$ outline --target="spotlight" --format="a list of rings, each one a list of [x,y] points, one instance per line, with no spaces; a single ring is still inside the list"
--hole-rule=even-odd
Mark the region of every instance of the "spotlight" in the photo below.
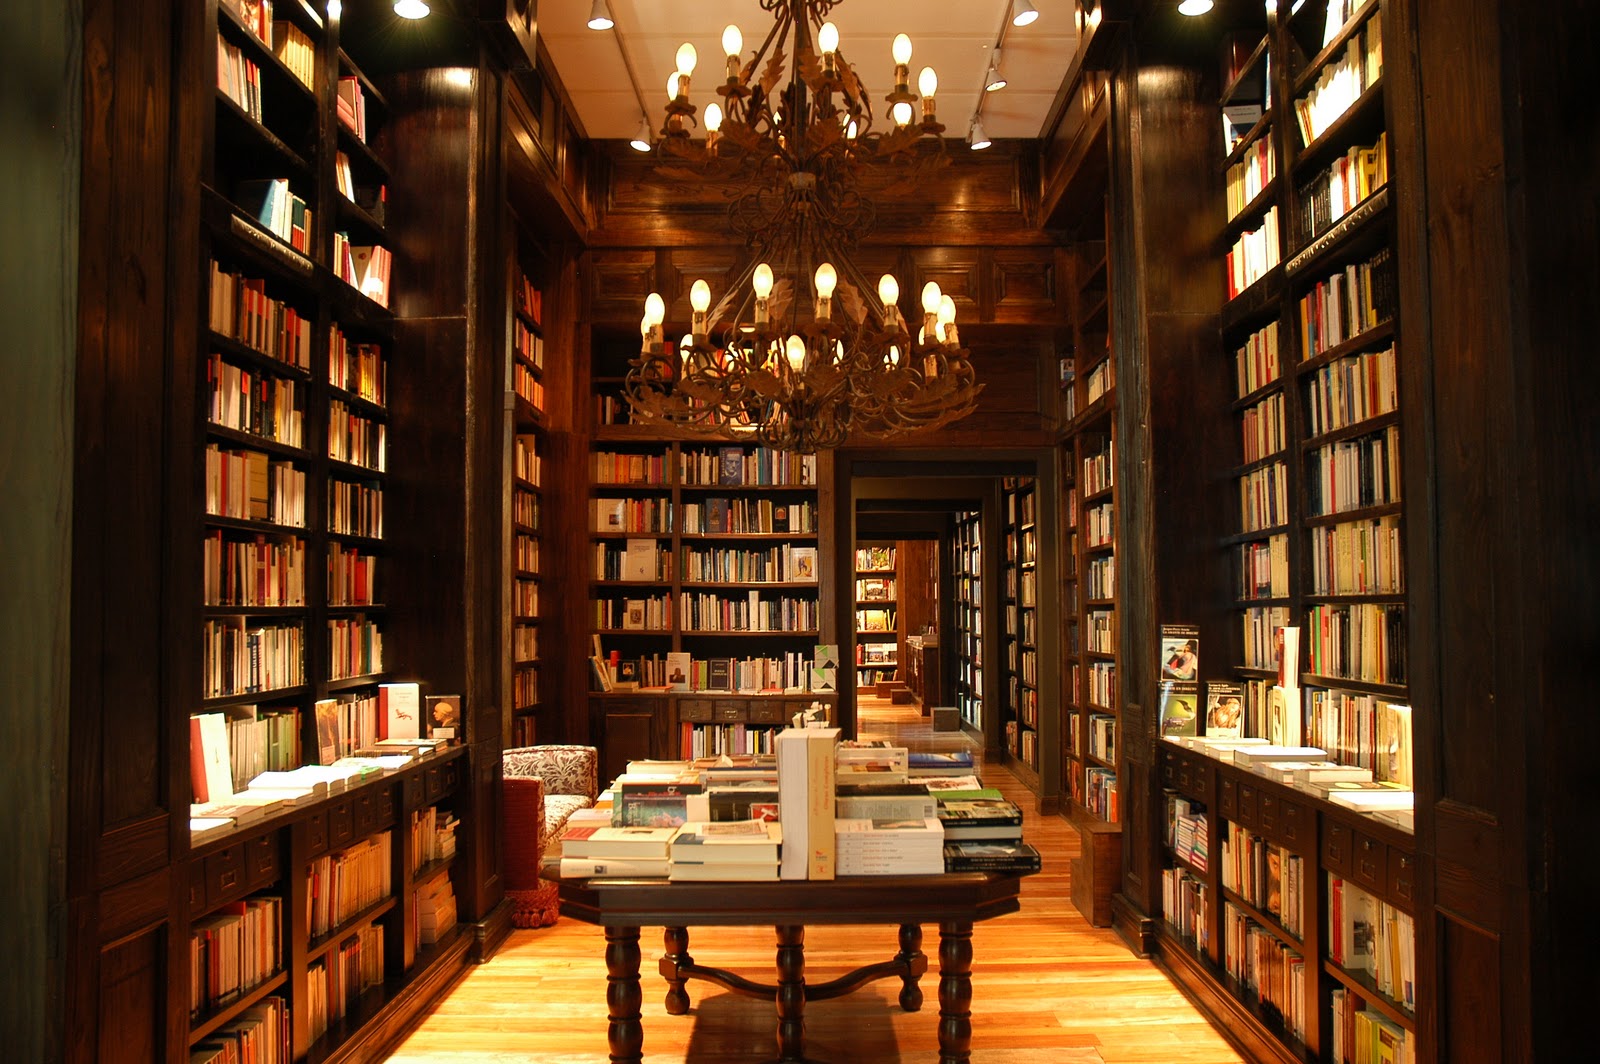
[[[1039,16],[1039,12],[1030,0],[1016,0],[1013,10],[1012,25],[1022,27],[1032,24]]]
[[[588,28],[598,31],[610,30],[616,25],[609,9],[608,0],[593,0],[591,11],[587,24]]]

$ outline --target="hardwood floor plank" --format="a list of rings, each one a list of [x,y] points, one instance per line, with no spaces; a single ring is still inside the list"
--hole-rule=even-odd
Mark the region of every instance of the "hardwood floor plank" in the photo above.
[[[1024,809],[1024,837],[1041,851],[1045,871],[1023,881],[1022,911],[974,926],[972,1064],[1240,1064],[1241,1058],[1153,964],[1134,955],[1108,930],[1091,928],[1071,905],[1069,869],[1078,838],[1063,819],[1035,814],[1029,793],[1004,769],[990,768],[980,774]],[[603,936],[600,929],[565,918],[553,928],[515,931],[491,962],[470,970],[388,1059],[388,1064],[599,1064],[607,1061]],[[663,1003],[665,985],[653,972],[662,948],[659,929],[643,930],[644,1059],[695,1064],[743,1064],[772,1058],[776,1021],[770,1005],[691,981],[691,1014],[667,1016]],[[931,955],[921,1012],[900,1012],[897,979],[871,984],[844,998],[806,1006],[806,1054],[815,1060],[857,1064],[931,1059],[937,1055],[937,929],[927,928],[922,948]],[[691,928],[690,950],[696,961],[771,981],[776,942],[771,928]],[[876,947],[886,960],[896,949],[893,928],[813,927],[806,932],[807,977],[822,982],[854,969]],[[862,736],[892,738],[914,749],[952,750],[971,746],[961,733],[934,733],[915,708],[868,698],[860,702]]]

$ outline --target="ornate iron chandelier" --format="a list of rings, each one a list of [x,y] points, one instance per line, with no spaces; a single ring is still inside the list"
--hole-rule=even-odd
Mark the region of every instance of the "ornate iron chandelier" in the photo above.
[[[935,108],[936,76],[925,66],[920,75],[920,121],[909,83],[910,40],[902,34],[893,42],[894,88],[886,97],[891,128],[877,132],[868,93],[839,48],[838,31],[826,18],[839,0],[758,0],[774,25],[747,60],[742,60],[742,34],[732,25],[722,35],[728,73],[704,115],[705,139],[690,139],[697,109],[689,102],[689,82],[698,57],[691,43],[678,49],[658,151],[703,178],[736,183],[728,211],[729,227],[743,238],[750,255],[728,291],[713,309],[709,285],[698,279],[691,288],[692,323],[677,346],[665,341],[664,300],[653,292],[646,301],[640,355],[631,364],[624,392],[638,419],[693,435],[755,442],[805,453],[838,446],[850,435],[875,438],[942,426],[973,411],[979,391],[968,351],[960,345],[953,301],[931,281],[921,291],[921,323],[914,331],[899,310],[899,282],[887,273],[872,284],[850,258],[876,217],[873,203],[860,189],[859,172],[869,166],[897,167],[896,175],[913,184],[947,161]]]

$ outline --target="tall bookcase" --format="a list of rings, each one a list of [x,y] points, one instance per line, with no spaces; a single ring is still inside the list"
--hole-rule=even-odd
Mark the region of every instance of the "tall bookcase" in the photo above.
[[[1331,760],[1364,767],[1403,788],[1411,787],[1411,717],[1407,691],[1400,394],[1392,204],[1382,52],[1385,3],[1268,4],[1264,21],[1231,35],[1222,49],[1226,282],[1220,372],[1231,380],[1238,452],[1230,477],[1238,500],[1235,530],[1221,545],[1236,590],[1233,614],[1239,657],[1224,664],[1243,694],[1243,734],[1324,748]],[[1161,939],[1178,975],[1222,992],[1267,1052],[1282,1060],[1355,1061],[1361,1042],[1416,1043],[1414,844],[1406,814],[1389,819],[1343,808],[1316,791],[1164,743],[1160,773],[1168,794]],[[1285,627],[1300,630],[1298,654],[1280,663]]]
[[[899,653],[902,637],[900,625],[899,590],[900,561],[897,544],[893,541],[870,541],[858,539],[855,546],[853,591],[855,624],[854,639],[857,689],[864,691],[901,678],[900,669],[904,667]]]
[[[339,22],[302,0],[265,5],[219,0],[204,9],[198,65],[206,99],[200,148],[196,413],[198,450],[195,557],[202,572],[190,761],[203,760],[211,737],[202,721],[224,717],[234,785],[242,788],[260,771],[328,760],[370,744],[380,729],[380,683],[393,676],[384,651],[395,559],[388,546],[383,512],[391,487],[391,359],[396,341],[385,212],[392,172],[379,150],[390,111],[383,95],[340,44]],[[297,1060],[360,1051],[378,1017],[418,990],[439,961],[462,958],[467,944],[454,915],[463,875],[455,859],[456,829],[468,811],[466,750],[457,747],[329,794],[238,817],[232,829],[192,841],[187,852],[188,906],[174,917],[174,933],[199,966],[172,980],[171,1007],[187,1015],[187,1038],[168,1058],[200,1059],[219,1041],[249,1030],[289,1046]]]
[[[770,752],[775,732],[814,701],[823,702],[832,720],[843,663],[837,661],[825,675],[812,674],[818,644],[840,644],[827,618],[832,593],[822,575],[831,571],[831,454],[800,455],[748,444],[667,438],[627,421],[628,408],[620,393],[626,359],[625,344],[597,343],[589,455],[588,582],[589,630],[600,660],[591,664],[591,716],[608,772],[637,757],[709,756],[726,752]]]
[[[1030,477],[1007,477],[1001,486],[1005,542],[1003,601],[1004,627],[1002,635],[1005,658],[1005,697],[1001,727],[1005,750],[1019,773],[1036,792],[1040,773],[1039,722],[1039,634],[1037,496],[1035,479]]]
[[[982,733],[985,725],[984,644],[984,598],[982,510],[957,513],[951,545],[951,569],[953,583],[954,637],[951,652],[954,664],[954,693],[962,722],[968,728]]]
[[[509,745],[517,748],[538,742],[538,712],[541,706],[540,655],[542,566],[543,468],[550,447],[545,407],[542,258],[526,247],[519,246],[511,267],[509,309],[510,348],[507,360],[507,390],[512,396],[514,436],[511,494],[511,709]]]

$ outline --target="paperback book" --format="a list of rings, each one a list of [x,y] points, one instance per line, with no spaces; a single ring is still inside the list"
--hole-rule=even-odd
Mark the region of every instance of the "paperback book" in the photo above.
[[[976,840],[947,841],[943,849],[946,870],[951,872],[982,871],[1026,874],[1039,872],[1041,868],[1040,855],[1034,847],[1022,841]]]

